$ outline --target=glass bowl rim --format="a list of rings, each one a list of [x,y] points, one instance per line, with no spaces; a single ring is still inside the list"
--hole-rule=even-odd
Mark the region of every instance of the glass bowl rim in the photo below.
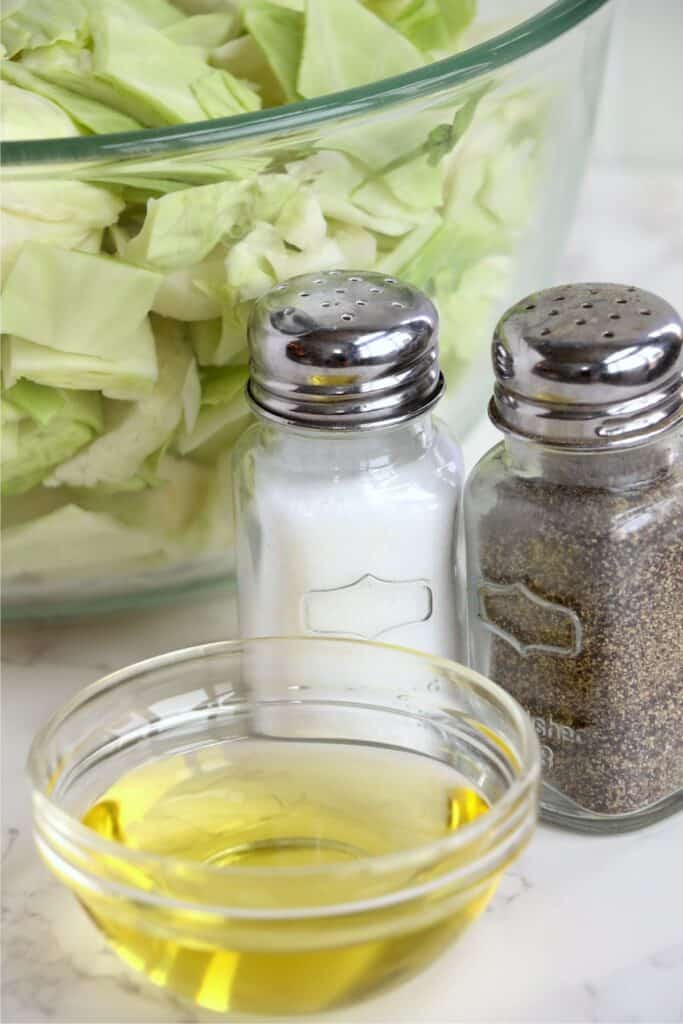
[[[355,88],[245,114],[161,128],[154,128],[122,133],[47,139],[7,141],[3,143],[3,163],[6,168],[30,164],[113,159],[140,156],[152,157],[172,152],[175,147],[187,150],[250,138],[256,139],[321,124],[331,119],[376,110],[442,90],[486,75],[552,42],[607,4],[610,0],[555,0],[512,27],[458,53],[415,70]]]
[[[35,736],[28,757],[27,766],[35,801],[48,808],[51,821],[81,847],[128,862],[160,865],[162,869],[187,868],[210,877],[258,878],[325,877],[371,867],[373,872],[399,869],[420,857],[449,855],[478,837],[482,832],[502,827],[520,799],[526,805],[540,776],[540,749],[533,723],[516,700],[497,684],[460,663],[410,648],[385,643],[340,637],[315,637],[294,635],[235,639],[195,645],[148,658],[115,671],[80,689],[55,712]],[[42,749],[72,713],[104,694],[156,672],[188,662],[200,663],[207,658],[241,653],[246,646],[282,643],[305,644],[321,648],[343,645],[395,652],[421,660],[456,675],[458,683],[464,682],[496,701],[518,729],[521,746],[519,771],[501,798],[494,803],[486,814],[449,835],[396,852],[360,858],[348,864],[279,867],[217,866],[172,856],[131,849],[99,835],[61,807],[46,791]],[[505,833],[460,869],[471,873],[510,837]],[[140,894],[167,905],[177,902],[146,891]],[[331,906],[309,908],[317,914],[331,911]],[[442,885],[451,877],[449,873],[436,879]],[[261,916],[256,910],[243,911],[248,917]],[[286,917],[298,912],[295,907],[282,912]],[[118,883],[106,882],[108,888],[122,888]],[[265,916],[272,918],[274,911],[262,911]],[[381,704],[367,704],[377,709]]]

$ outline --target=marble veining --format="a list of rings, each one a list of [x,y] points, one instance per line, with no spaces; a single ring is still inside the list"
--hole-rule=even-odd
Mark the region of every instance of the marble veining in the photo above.
[[[613,838],[586,838],[544,827],[506,876],[483,918],[456,947],[422,975],[395,991],[358,1007],[319,1019],[337,1024],[428,1024],[464,1022],[626,1022],[660,1024],[683,1021],[683,886],[681,882],[683,814],[637,834]],[[72,897],[42,867],[31,840],[30,796],[23,769],[30,741],[39,724],[78,687],[118,667],[172,648],[235,635],[235,604],[228,594],[208,600],[72,623],[20,625],[6,628],[3,656],[3,919],[2,1018],[10,1024],[157,1024],[217,1020],[214,1015],[183,1006],[127,969],[110,950]],[[614,280],[641,284],[683,307],[683,180],[672,175],[632,173],[605,168],[595,170],[586,181],[581,208],[559,279]],[[464,444],[469,466],[497,436],[484,421]]]

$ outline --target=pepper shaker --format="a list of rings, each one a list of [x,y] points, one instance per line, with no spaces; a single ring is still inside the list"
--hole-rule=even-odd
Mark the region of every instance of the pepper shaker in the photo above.
[[[463,480],[461,452],[431,412],[445,389],[438,363],[438,321],[435,307],[419,290],[376,272],[330,271],[300,277],[275,287],[256,303],[249,326],[251,361],[247,395],[258,420],[241,439],[234,456],[239,620],[242,635],[345,635],[399,644],[446,656],[459,656],[464,639],[457,608],[454,541]]]
[[[609,284],[573,284],[527,297],[503,315],[492,341],[496,383],[489,414],[505,438],[478,463],[466,486],[465,509],[468,585],[469,652],[471,665],[505,687],[530,712],[542,745],[544,768],[542,810],[549,821],[589,831],[619,832],[645,825],[683,806],[683,471],[680,430],[683,419],[683,321],[663,299],[638,288]]]

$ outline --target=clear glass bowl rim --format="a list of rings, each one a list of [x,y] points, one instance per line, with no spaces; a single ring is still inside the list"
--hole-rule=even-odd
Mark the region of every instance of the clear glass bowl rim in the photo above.
[[[530,53],[555,40],[607,4],[610,0],[556,0],[511,28],[455,55],[413,71],[357,88],[242,115],[163,128],[105,135],[67,138],[11,141],[3,143],[3,165],[7,167],[35,164],[147,157],[221,144],[241,139],[268,136],[309,127],[340,117],[369,112],[456,86],[489,73]]]
[[[164,870],[189,869],[210,877],[281,878],[311,876],[332,876],[336,873],[349,873],[349,865],[332,864],[315,868],[298,866],[277,868],[236,866],[222,867],[127,848],[114,841],[103,838],[60,807],[50,796],[45,783],[48,773],[43,757],[43,749],[71,714],[106,693],[161,670],[216,656],[237,654],[247,646],[291,643],[311,645],[321,649],[341,645],[395,652],[429,663],[495,700],[518,730],[520,739],[520,771],[501,798],[492,805],[488,813],[449,836],[399,852],[357,859],[352,865],[354,872],[370,865],[373,872],[401,870],[417,858],[449,855],[478,837],[483,831],[500,829],[514,813],[518,802],[527,807],[540,776],[540,750],[533,724],[519,704],[499,686],[478,673],[456,662],[411,649],[383,643],[342,638],[319,638],[300,636],[250,638],[212,642],[166,653],[124,667],[81,689],[57,711],[35,736],[29,754],[27,766],[35,800],[49,809],[50,823],[82,849],[134,863],[156,864]],[[477,869],[481,863],[476,859],[465,864],[466,874]],[[495,841],[483,854],[483,861],[498,849]],[[436,879],[440,885],[453,876],[449,873]],[[315,913],[329,913],[332,907],[315,908]],[[243,916],[257,917],[262,915],[252,909]],[[142,895],[157,903],[153,892]],[[166,906],[174,902],[164,898],[159,901]],[[264,911],[264,917],[273,918],[273,911]],[[510,838],[504,830],[503,842]],[[367,704],[376,709],[382,705]],[[283,915],[292,916],[289,909]]]

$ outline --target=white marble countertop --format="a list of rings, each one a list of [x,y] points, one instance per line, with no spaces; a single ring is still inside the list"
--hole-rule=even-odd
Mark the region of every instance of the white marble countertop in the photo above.
[[[323,1018],[336,1024],[393,1024],[421,1022],[639,1022],[646,1024],[683,1021],[683,814],[638,833],[616,838],[581,837],[542,827],[531,845],[507,876],[485,917],[433,967],[413,981],[375,1001]],[[23,767],[32,735],[47,716],[78,688],[114,668],[172,648],[234,635],[234,602],[227,596],[144,612],[139,611],[73,623],[8,626],[4,640],[2,781],[3,795],[3,1021],[110,1024],[206,1020],[182,1007],[129,971],[110,952],[71,897],[52,880],[39,861],[31,841],[30,800]],[[683,181],[672,176],[595,170],[590,174],[562,275],[563,279],[612,279],[649,286],[683,307]],[[467,439],[466,454],[469,465],[495,439],[492,430],[484,423]]]

